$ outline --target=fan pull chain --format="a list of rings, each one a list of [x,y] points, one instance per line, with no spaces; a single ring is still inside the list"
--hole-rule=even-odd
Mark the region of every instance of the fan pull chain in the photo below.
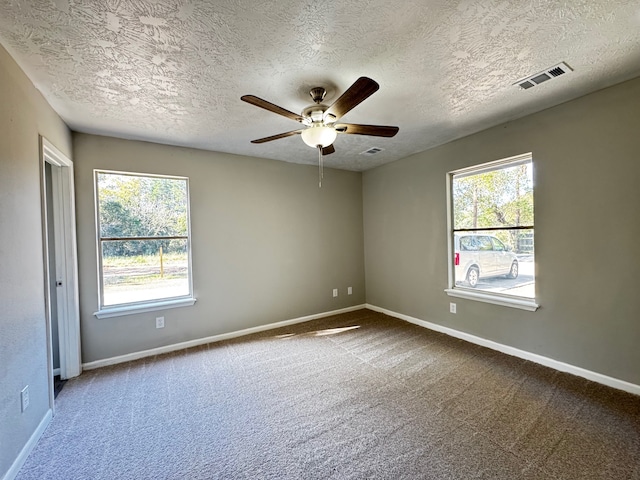
[[[324,148],[320,145],[317,145],[318,150],[319,154],[319,188],[323,187],[322,186],[323,172],[323,159],[322,148]]]

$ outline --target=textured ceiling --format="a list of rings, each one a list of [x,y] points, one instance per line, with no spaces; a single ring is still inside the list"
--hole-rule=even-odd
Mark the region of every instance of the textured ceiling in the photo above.
[[[296,136],[254,146],[250,140],[296,129],[300,124],[240,101],[242,94],[253,94],[297,113],[311,103],[307,90],[322,85],[329,91],[325,103],[330,104],[360,76],[368,76],[380,83],[380,90],[342,118],[344,122],[400,126],[400,132],[393,139],[341,134],[335,142],[336,153],[325,158],[326,166],[355,170],[370,168],[640,75],[640,2],[619,0],[350,0],[345,2],[229,0],[101,0],[0,0],[0,41],[72,130],[311,164],[317,163],[317,154]],[[517,80],[563,61],[568,62],[574,72],[526,91],[511,85]],[[384,150],[373,157],[359,154],[373,146]]]

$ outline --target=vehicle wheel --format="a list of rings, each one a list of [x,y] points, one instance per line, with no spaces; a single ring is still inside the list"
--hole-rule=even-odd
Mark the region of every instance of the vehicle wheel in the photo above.
[[[479,276],[479,270],[475,267],[471,267],[468,272],[467,275],[467,283],[473,288],[475,288],[478,282]]]
[[[514,261],[511,266],[509,273],[507,274],[507,278],[509,278],[514,279],[518,277],[518,263],[515,261]]]

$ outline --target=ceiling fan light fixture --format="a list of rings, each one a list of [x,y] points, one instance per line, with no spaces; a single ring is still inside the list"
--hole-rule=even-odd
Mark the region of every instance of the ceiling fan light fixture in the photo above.
[[[319,145],[324,148],[332,144],[335,140],[337,136],[337,132],[334,128],[321,125],[316,126],[311,126],[301,132],[302,139],[309,147],[315,148]]]

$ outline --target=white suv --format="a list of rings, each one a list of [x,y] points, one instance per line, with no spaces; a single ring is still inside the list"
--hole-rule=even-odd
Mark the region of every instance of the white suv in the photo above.
[[[513,279],[518,277],[518,258],[500,239],[490,235],[466,234],[454,234],[455,249],[454,254],[455,276],[456,283],[466,282],[470,287],[476,287],[479,278],[493,277],[503,275]]]

